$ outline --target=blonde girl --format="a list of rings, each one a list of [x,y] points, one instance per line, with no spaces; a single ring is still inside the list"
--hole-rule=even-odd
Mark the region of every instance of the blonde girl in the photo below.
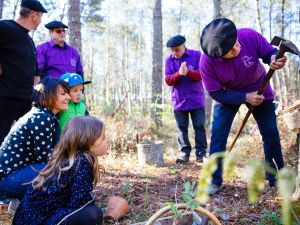
[[[59,144],[54,151],[47,165],[32,182],[32,186],[29,188],[16,212],[13,222],[16,225],[33,225],[43,224],[52,225],[56,224],[73,225],[91,225],[102,224],[103,212],[95,203],[91,193],[99,178],[98,156],[105,155],[107,150],[107,140],[105,136],[105,130],[104,125],[98,118],[87,116],[76,117],[69,121],[62,133]]]

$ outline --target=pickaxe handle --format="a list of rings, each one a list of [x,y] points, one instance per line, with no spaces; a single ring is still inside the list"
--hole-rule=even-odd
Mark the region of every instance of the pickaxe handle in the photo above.
[[[233,148],[243,129],[254,108],[256,106],[251,105],[244,119],[243,120],[242,124],[237,133],[229,149],[228,148],[229,153]],[[262,95],[268,83],[273,75],[275,71],[275,70],[270,68],[267,73],[265,78],[260,88],[259,89],[257,94],[260,95]],[[286,51],[286,50],[284,47],[277,52],[275,59],[278,60],[278,59],[283,57]]]
[[[270,68],[266,75],[266,77],[257,93],[258,95],[262,95],[268,83],[273,75],[275,71],[275,70]],[[275,57],[276,62],[278,59],[283,57],[286,51],[284,48],[282,49],[280,49],[277,53]]]

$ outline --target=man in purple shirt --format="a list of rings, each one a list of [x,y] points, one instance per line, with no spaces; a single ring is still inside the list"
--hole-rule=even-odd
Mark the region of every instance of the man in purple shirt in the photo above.
[[[192,50],[186,48],[184,44],[186,40],[184,36],[180,35],[176,35],[169,40],[166,45],[167,47],[171,48],[172,54],[166,59],[165,74],[165,81],[172,89],[172,94],[171,99],[174,110],[174,115],[177,123],[178,131],[178,146],[181,152],[181,157],[176,160],[176,163],[181,164],[186,164],[189,160],[191,150],[191,146],[188,135],[189,119],[190,114],[195,134],[196,161],[202,162],[206,154],[207,143],[206,139],[205,122],[205,97],[200,74],[199,68],[200,52]]]
[[[248,107],[252,105],[256,106],[253,111],[253,115],[258,125],[264,144],[265,161],[275,169],[275,162],[279,169],[284,166],[279,135],[276,122],[275,107],[273,102],[274,98],[274,93],[269,83],[262,96],[256,94],[266,76],[265,70],[259,59],[265,63],[270,64],[271,68],[276,70],[281,68],[285,65],[286,57],[279,59],[275,62],[275,57],[277,50],[270,45],[262,35],[251,29],[241,29],[237,30],[234,23],[230,20],[225,18],[220,18],[213,21],[205,27],[202,33],[200,41],[204,53],[201,58],[200,69],[205,87],[211,96],[217,103],[214,107],[211,142],[210,149],[210,154],[225,151],[227,140],[233,120],[241,104],[246,104]],[[216,193],[220,190],[222,183],[222,160],[218,160],[218,167],[216,171],[213,175],[212,183],[209,188],[209,194],[212,195]],[[266,176],[270,186],[274,186],[276,180],[274,175],[267,173]]]
[[[37,47],[37,51],[38,55],[37,54],[39,72],[41,77],[48,76],[58,78],[63,74],[67,72],[71,73],[75,73],[83,75],[83,70],[79,53],[75,48],[65,42],[66,36],[66,28],[68,28],[66,25],[59,21],[53,21],[45,25],[46,28],[49,29],[49,33],[51,37],[51,41],[43,43]]]

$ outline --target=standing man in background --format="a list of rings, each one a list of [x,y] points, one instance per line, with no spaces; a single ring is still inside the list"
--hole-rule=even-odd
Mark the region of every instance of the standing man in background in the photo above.
[[[80,56],[77,50],[73,47],[65,42],[66,38],[66,29],[69,27],[59,21],[53,21],[45,25],[46,28],[49,29],[49,32],[51,39],[50,41],[37,46],[38,58],[38,62],[39,72],[42,77],[48,76],[58,78],[67,72],[70,73],[75,73],[79,74],[83,77],[83,70],[81,61]]]
[[[0,100],[0,146],[8,133],[14,121],[17,120],[25,114],[31,109],[33,85],[39,81],[37,66],[37,57],[34,42],[28,33],[31,31],[36,29],[40,23],[43,13],[47,13],[47,11],[38,0],[22,0],[18,20],[1,20],[0,23]]]
[[[186,164],[189,160],[190,154],[192,150],[188,135],[189,119],[190,115],[195,133],[195,138],[196,160],[202,163],[206,153],[207,144],[205,126],[205,96],[201,80],[199,69],[200,52],[198,51],[187,49],[185,45],[186,38],[181,35],[176,35],[167,42],[166,46],[171,49],[171,55],[166,59],[165,74],[165,81],[172,89],[172,103],[174,110],[174,115],[177,123],[178,131],[178,145],[181,155],[176,161],[177,164]]]

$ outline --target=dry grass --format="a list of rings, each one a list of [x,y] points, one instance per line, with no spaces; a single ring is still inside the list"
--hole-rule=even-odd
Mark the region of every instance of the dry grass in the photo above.
[[[107,125],[107,129],[112,141],[113,146],[106,158],[100,158],[101,165],[105,167],[106,173],[101,180],[95,189],[96,198],[97,202],[101,207],[105,207],[107,200],[110,195],[118,195],[127,199],[132,208],[132,212],[118,224],[129,224],[144,221],[168,202],[175,202],[175,190],[177,190],[177,202],[182,202],[181,194],[183,190],[182,183],[196,181],[201,170],[202,165],[195,162],[193,157],[187,166],[179,166],[174,163],[177,155],[176,132],[175,120],[168,114],[164,116],[164,128],[157,133],[157,138],[163,140],[165,144],[164,156],[165,162],[164,167],[144,166],[142,167],[138,165],[135,150],[135,135],[140,130],[147,129],[148,120],[147,117],[137,117],[134,119],[126,115],[111,119],[110,117],[103,118]],[[222,224],[276,224],[279,220],[280,215],[278,203],[274,199],[274,192],[265,191],[261,196],[258,202],[254,204],[249,204],[247,200],[247,193],[246,184],[243,180],[243,169],[246,163],[250,161],[254,158],[263,158],[262,140],[252,117],[246,127],[245,131],[238,141],[234,150],[239,152],[242,157],[238,165],[235,179],[225,182],[222,192],[214,197],[208,204],[213,212],[221,220]],[[294,167],[296,164],[296,155],[294,146],[296,134],[290,133],[279,117],[279,123],[281,138],[285,161],[288,166]],[[245,115],[244,110],[237,116],[232,129],[232,134],[227,142],[230,143],[241,122],[243,115]],[[0,217],[1,225],[10,224],[10,219],[5,213],[1,213]]]

